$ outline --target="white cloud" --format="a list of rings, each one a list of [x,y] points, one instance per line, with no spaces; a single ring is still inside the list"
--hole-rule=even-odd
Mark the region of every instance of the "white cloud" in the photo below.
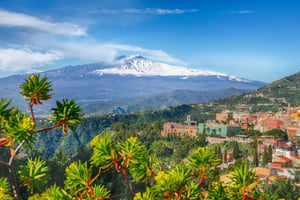
[[[75,36],[86,35],[85,29],[72,24],[64,23],[54,23],[42,20],[36,17],[23,14],[10,12],[0,9],[0,26],[8,26],[26,28],[33,28],[39,30],[38,32],[28,34],[20,35],[20,37],[23,37],[21,44],[10,44],[0,47],[0,75],[5,74],[31,72],[35,71],[38,69],[43,69],[44,66],[60,60],[69,58],[89,62],[96,62],[103,61],[109,63],[114,63],[116,57],[123,54],[141,54],[146,57],[154,60],[172,64],[182,65],[186,65],[186,63],[169,55],[169,54],[161,50],[147,49],[140,47],[131,45],[104,43],[100,43],[91,37],[87,36],[78,38],[78,37],[65,38],[63,39],[57,35]],[[167,12],[182,13],[187,11],[177,9],[173,10],[155,10],[161,14]]]
[[[114,62],[115,57],[123,53],[128,54],[141,54],[146,57],[155,60],[163,62],[181,65],[186,65],[186,63],[178,59],[174,58],[167,53],[161,50],[155,50],[142,48],[137,46],[120,44],[103,44],[97,43],[93,41],[86,41],[84,42],[58,42],[54,44],[57,49],[62,53],[64,57],[80,59],[89,62],[93,62],[102,61],[110,63]]]
[[[31,72],[36,71],[36,67],[51,63],[52,61],[59,60],[61,57],[59,52],[52,52],[47,53],[35,52],[29,49],[14,49],[10,48],[12,49],[0,49],[0,71],[7,72],[5,73],[18,72],[20,71],[25,72]]]
[[[229,13],[231,14],[249,14],[254,12],[251,10],[241,10],[239,11],[233,11]]]
[[[171,56],[167,53],[161,50],[157,50],[147,49],[136,46],[131,45],[113,44],[106,44],[102,46],[104,49],[113,51],[117,52],[118,51],[126,51],[132,53],[139,53],[146,57],[150,58],[151,59],[168,63],[176,64],[181,65],[185,65],[187,64],[183,61],[179,59],[177,59]]]
[[[176,14],[193,13],[198,12],[198,9],[168,9],[154,8],[150,8],[140,9],[128,8],[130,9],[116,10],[109,10],[103,9],[89,12],[91,13],[95,13],[112,14],[118,14],[122,13],[133,14],[154,14],[161,15],[172,14]]]
[[[2,9],[0,9],[0,26],[7,26],[22,27],[33,28],[42,31],[60,35],[79,36],[86,35],[86,28],[78,26],[78,25],[67,23],[55,23],[43,20],[40,19],[33,16],[26,15],[21,13],[10,12]]]

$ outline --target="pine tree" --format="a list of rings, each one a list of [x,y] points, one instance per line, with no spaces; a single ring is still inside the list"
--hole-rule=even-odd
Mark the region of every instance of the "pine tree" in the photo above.
[[[268,156],[269,162],[272,162],[272,152],[273,154],[272,150],[272,146],[270,145],[269,145],[268,150]]]
[[[262,161],[261,165],[262,163],[262,166],[265,166],[269,161],[267,150],[265,147],[263,154]]]

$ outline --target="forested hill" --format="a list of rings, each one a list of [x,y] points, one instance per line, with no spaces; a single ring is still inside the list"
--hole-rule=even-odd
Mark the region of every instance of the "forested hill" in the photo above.
[[[102,102],[98,102],[86,104],[82,105],[83,109],[88,113],[96,114],[115,113],[115,114],[130,113],[135,111],[146,110],[162,110],[172,106],[184,104],[195,104],[199,103],[210,102],[220,98],[227,98],[234,95],[240,94],[244,94],[251,91],[247,89],[240,89],[228,88],[230,89],[220,90],[197,91],[191,90],[176,90],[171,92],[167,92],[155,95],[151,95],[146,97],[142,97],[132,98],[125,100],[124,99],[115,101]]]
[[[257,92],[261,92],[262,93],[266,96],[276,98],[284,98],[290,103],[299,106],[300,104],[300,72],[299,72],[289,76],[281,79],[274,82],[263,87],[258,89]]]
[[[237,95],[224,99],[220,99],[216,102],[220,104],[232,105],[243,104],[247,105],[268,104],[277,104],[277,106],[286,106],[288,102],[293,106],[300,106],[300,72],[299,72],[292,75],[273,82],[265,86],[251,92],[247,94],[241,95]]]
[[[214,119],[216,112],[220,112],[222,108],[216,107],[210,107],[198,105],[180,105],[157,111],[150,110],[146,111],[140,111],[129,114],[113,114],[93,116],[84,119],[84,123],[76,126],[76,132],[63,136],[62,131],[54,129],[43,133],[36,136],[35,149],[46,156],[52,156],[61,149],[69,155],[76,153],[80,147],[84,146],[90,142],[92,138],[104,131],[106,129],[109,131],[113,131],[116,129],[123,137],[135,135],[140,132],[155,133],[160,133],[163,123],[170,121],[177,122],[181,122],[185,120],[187,114],[191,114],[193,116],[193,120],[204,121],[208,119]],[[40,122],[38,126],[43,127],[47,126],[46,122]]]

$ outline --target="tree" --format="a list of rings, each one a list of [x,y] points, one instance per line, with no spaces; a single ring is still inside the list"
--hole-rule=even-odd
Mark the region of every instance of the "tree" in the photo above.
[[[22,88],[27,90],[24,94],[30,102],[31,110],[31,118],[14,107],[10,107],[10,102],[5,99],[0,99],[0,150],[5,147],[11,154],[8,162],[0,161],[0,164],[6,166],[10,172],[12,189],[15,199],[20,199],[19,190],[24,187],[31,193],[30,200],[81,199],[92,199],[99,200],[129,198],[135,195],[134,200],[177,199],[199,199],[204,198],[203,193],[206,188],[204,183],[210,181],[207,199],[242,199],[251,198],[252,191],[258,183],[254,177],[254,172],[248,169],[247,159],[243,159],[240,165],[233,173],[233,186],[228,186],[216,183],[216,167],[221,163],[220,158],[221,147],[216,148],[216,157],[212,148],[199,147],[191,151],[186,159],[178,165],[172,164],[165,169],[159,168],[158,163],[155,156],[150,156],[146,147],[137,137],[128,137],[122,140],[113,140],[112,135],[105,132],[93,138],[90,144],[92,150],[81,153],[90,155],[90,159],[86,158],[76,160],[72,162],[66,161],[62,151],[58,152],[53,160],[60,164],[66,164],[64,184],[54,184],[47,188],[42,190],[49,179],[49,168],[44,161],[37,157],[28,159],[25,165],[21,165],[18,175],[21,182],[18,188],[13,165],[13,161],[22,147],[31,147],[34,142],[34,135],[47,130],[62,128],[64,136],[69,130],[74,130],[75,125],[82,123],[82,118],[81,108],[72,100],[67,99],[56,103],[56,108],[52,109],[50,120],[53,124],[49,127],[36,129],[32,106],[41,104],[43,100],[47,100],[52,96],[47,93],[51,90],[46,78],[41,79],[36,75],[32,76],[23,84]],[[102,185],[103,181],[100,177],[104,174],[114,173],[124,177],[125,193],[111,196],[111,191]],[[194,148],[200,144],[206,145],[205,137],[198,138],[180,137],[168,138],[177,142],[186,149]],[[0,199],[12,199],[9,189],[7,179],[0,178]],[[145,192],[133,194],[133,185],[143,182],[147,183]],[[237,153],[239,157],[238,143],[234,143]],[[40,95],[36,88],[44,91]],[[128,128],[124,133],[132,134]],[[37,84],[28,86],[25,84]]]
[[[254,151],[252,165],[252,167],[258,167],[259,165],[259,160],[257,151],[258,150]]]
[[[188,160],[187,165],[194,171],[194,175],[192,176],[200,177],[200,179],[198,183],[198,187],[200,187],[201,184],[204,179],[206,179],[209,172],[214,166],[216,166],[221,163],[221,160],[219,159],[214,159],[214,156],[211,150],[208,150],[203,147],[199,147],[189,158],[188,156]]]
[[[45,163],[39,159],[32,160],[28,160],[28,165],[21,167],[22,169],[18,172],[23,183],[19,188],[17,187],[16,176],[13,165],[16,156],[25,143],[28,148],[34,143],[34,136],[36,133],[51,129],[63,127],[63,131],[66,135],[68,126],[72,130],[75,125],[83,121],[79,118],[84,115],[80,113],[82,109],[78,106],[77,106],[74,100],[69,101],[64,99],[62,104],[57,101],[58,108],[53,108],[51,122],[58,122],[55,125],[37,130],[35,128],[35,119],[33,109],[33,105],[42,105],[44,100],[45,101],[50,99],[54,95],[49,93],[52,91],[52,83],[47,80],[47,77],[40,78],[40,75],[31,75],[20,85],[21,91],[20,93],[23,95],[24,99],[29,101],[29,106],[31,115],[31,119],[27,114],[21,112],[20,110],[12,106],[10,106],[11,102],[4,98],[0,99],[0,146],[4,146],[10,149],[10,156],[9,161],[0,161],[0,164],[6,166],[11,176],[12,189],[14,197],[19,200],[20,198],[18,190],[25,185],[33,193],[33,185],[38,186],[37,182],[41,181],[45,176],[47,169],[44,165]]]
[[[269,161],[271,164],[272,160],[272,156],[273,152],[272,145],[269,145],[268,148],[268,155]]]
[[[264,150],[261,164],[263,166],[265,166],[267,163],[268,165],[269,159],[267,151],[267,148],[264,148]]]
[[[240,157],[240,153],[241,153],[237,142],[234,142],[233,145],[233,156],[236,160],[237,159]]]
[[[227,150],[225,148],[224,153],[224,163],[227,163]]]

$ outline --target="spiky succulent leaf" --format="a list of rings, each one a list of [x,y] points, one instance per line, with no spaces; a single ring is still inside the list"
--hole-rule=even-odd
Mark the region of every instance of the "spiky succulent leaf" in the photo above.
[[[194,173],[196,175],[206,175],[211,168],[219,164],[220,164],[221,160],[220,159],[216,159],[212,150],[211,149],[207,149],[203,147],[200,147],[194,151],[188,158],[187,164],[191,169]]]
[[[1,137],[1,133],[4,128],[6,122],[8,121],[9,117],[15,115],[17,111],[15,108],[15,107],[10,106],[11,102],[11,100],[8,101],[7,98],[1,98],[0,101],[0,139]]]
[[[14,199],[10,196],[9,185],[6,178],[1,177],[0,180],[0,199],[3,200],[12,200]]]
[[[111,192],[102,185],[96,185],[92,187],[92,189],[94,193],[97,198],[97,199],[101,200],[99,199],[109,199],[110,195]],[[85,200],[93,199],[93,196],[90,192],[85,198]]]
[[[20,92],[23,96],[25,100],[29,100],[30,105],[37,104],[42,104],[42,101],[49,100],[55,94],[50,94],[50,92],[54,89],[50,88],[52,87],[52,83],[48,81],[48,79],[46,76],[41,79],[41,78],[39,74],[33,74],[35,75],[28,76],[22,84],[20,84],[21,92]]]
[[[141,193],[141,192],[135,194],[134,199],[135,200],[155,200],[157,199],[157,195],[156,197],[155,194],[147,187],[145,192]]]
[[[13,142],[18,143],[19,143],[24,140],[30,147],[30,143],[34,141],[33,135],[35,132],[32,128],[34,124],[34,123],[28,115],[23,113],[19,111],[15,114],[10,116],[8,120],[6,121],[4,130],[3,131],[6,136],[7,139],[13,139]]]
[[[83,122],[81,118],[84,114],[80,112],[82,111],[81,107],[77,105],[73,98],[72,100],[64,99],[63,102],[56,101],[56,108],[52,108],[52,113],[50,118],[48,119],[52,122],[54,122],[59,124],[62,125],[57,128],[63,128],[63,133],[66,134],[68,129],[73,130],[71,131],[75,132],[74,126],[78,124]]]
[[[192,182],[187,186],[187,187],[186,191],[184,193],[180,194],[181,199],[198,200],[203,199],[202,189],[201,187],[199,188],[196,183]]]
[[[121,154],[123,159],[122,164],[125,168],[129,168],[129,171],[135,181],[145,181],[147,178],[151,176],[151,173],[153,169],[153,163],[149,158],[148,152],[145,146],[139,141],[137,137],[131,137],[126,140],[127,141],[122,141],[118,144],[121,150]]]
[[[238,190],[239,195],[243,195],[243,193],[247,196],[249,192],[250,192],[257,186],[260,181],[255,176],[255,172],[253,169],[249,169],[247,165],[241,165],[232,172],[232,176],[233,175],[231,178],[234,185],[234,188]]]
[[[180,166],[177,166],[168,173],[166,173],[162,171],[159,172],[155,178],[156,182],[156,183],[153,187],[155,194],[157,194],[161,198],[165,197],[169,195],[174,197],[174,195],[178,195],[182,194],[186,191],[188,182],[191,178],[189,177],[190,171],[189,169],[182,165],[178,165]]]
[[[107,170],[113,167],[115,161],[118,161],[118,158],[119,156],[116,150],[110,137],[107,133],[105,133],[100,137],[98,136],[93,139],[90,144],[93,148],[93,153],[91,159],[91,164],[95,166],[100,168],[102,170]]]
[[[71,200],[73,199],[71,195],[70,195],[64,190],[55,184],[46,190],[43,194],[39,195],[40,194],[35,194],[35,195],[28,198],[28,200],[61,200]]]
[[[81,163],[80,159],[79,161],[71,163],[66,169],[66,178],[64,184],[65,184],[65,188],[69,190],[72,195],[78,195],[79,193],[83,193],[89,189],[86,187],[90,185],[91,175],[92,169],[87,166],[87,162]]]
[[[20,167],[21,169],[18,173],[20,177],[20,179],[30,192],[33,193],[34,189],[36,189],[40,190],[40,185],[47,183],[47,173],[49,170],[49,169],[46,165],[46,161],[40,160],[39,156],[38,158],[32,159],[28,159],[27,164],[28,165],[23,165]]]
[[[229,191],[231,191],[230,190],[227,185],[224,184],[220,182],[214,182],[211,187],[208,191],[208,194],[207,199],[210,200],[217,200],[221,199],[228,200],[234,199],[234,198]]]

